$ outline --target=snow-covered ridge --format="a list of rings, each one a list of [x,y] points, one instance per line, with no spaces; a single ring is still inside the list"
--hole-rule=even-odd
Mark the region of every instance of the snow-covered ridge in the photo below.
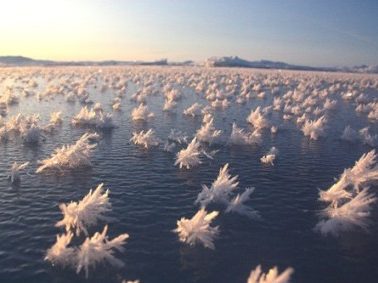
[[[234,56],[228,56],[218,57],[214,56],[207,59],[203,62],[195,62],[191,60],[176,62],[178,61],[170,61],[167,59],[161,59],[153,61],[143,61],[139,60],[133,61],[111,60],[95,61],[64,61],[42,60],[19,56],[0,56],[0,67],[25,66],[139,66],[194,66],[219,67],[232,67],[251,68],[274,69],[294,70],[313,71],[341,72],[364,73],[378,73],[378,65],[362,65],[350,67],[315,67],[290,64],[279,61],[262,60],[256,61],[251,61]]]
[[[296,70],[315,71],[347,72],[368,73],[378,73],[378,65],[374,65],[370,66],[365,65],[349,67],[316,67],[297,65],[289,64],[284,62],[276,61],[265,60],[255,61],[250,61],[240,58],[237,56],[226,56],[222,57],[211,57],[206,60],[204,64],[207,67],[236,67],[253,68],[276,69]]]

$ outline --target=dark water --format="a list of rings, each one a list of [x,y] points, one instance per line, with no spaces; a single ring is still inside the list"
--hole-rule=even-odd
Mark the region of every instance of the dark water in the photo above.
[[[339,238],[324,237],[312,230],[319,219],[317,214],[324,206],[318,199],[318,189],[328,188],[344,168],[351,167],[360,156],[371,149],[359,143],[351,144],[338,139],[346,123],[360,128],[369,122],[352,114],[351,105],[344,103],[333,114],[326,137],[316,141],[310,141],[290,122],[281,121],[279,132],[274,136],[266,132],[261,146],[238,146],[214,145],[219,151],[213,160],[206,160],[198,167],[191,170],[181,170],[174,166],[175,154],[164,152],[161,146],[147,151],[128,142],[134,130],[154,128],[161,139],[166,140],[171,128],[181,129],[191,135],[200,127],[201,120],[182,117],[182,110],[195,101],[205,102],[188,89],[175,115],[161,112],[163,100],[160,96],[150,96],[148,104],[157,117],[145,123],[133,123],[130,118],[130,110],[137,105],[128,99],[136,87],[130,83],[126,97],[122,102],[122,111],[113,115],[118,128],[104,133],[92,158],[93,168],[84,170],[78,170],[63,176],[34,174],[39,160],[48,157],[56,147],[76,141],[86,130],[72,127],[69,122],[82,106],[78,103],[68,104],[60,95],[49,101],[38,102],[35,97],[21,99],[20,104],[11,107],[9,116],[16,113],[40,113],[44,124],[50,111],[63,110],[64,122],[62,128],[37,146],[28,146],[17,140],[0,144],[0,282],[120,282],[124,279],[139,279],[143,282],[246,282],[252,268],[261,263],[264,269],[277,265],[281,271],[290,265],[295,268],[292,282],[323,283],[376,282],[378,275],[378,210],[376,206],[371,216],[372,224],[369,233],[358,230],[343,234]],[[62,217],[58,207],[59,203],[79,200],[102,181],[111,190],[110,197],[113,209],[109,216],[115,219],[109,223],[109,238],[122,233],[130,234],[125,252],[117,255],[126,265],[120,269],[100,265],[91,272],[88,279],[72,270],[53,267],[43,260],[46,251],[55,241],[55,235],[64,231],[53,226]],[[192,216],[198,209],[193,203],[201,189],[201,184],[210,184],[217,176],[219,168],[229,162],[232,175],[239,175],[240,188],[252,186],[256,188],[248,204],[261,213],[263,220],[257,221],[235,214],[220,214],[213,224],[220,226],[220,236],[215,242],[216,249],[212,251],[201,246],[190,247],[178,241],[177,235],[172,232],[179,218]],[[247,128],[245,120],[251,108],[270,101],[256,100],[242,106],[232,105],[228,110],[215,112],[216,127],[224,130],[224,138],[231,132],[231,123],[235,120],[239,126]],[[8,169],[13,161],[30,161],[29,175],[22,174],[21,185],[12,187],[7,180]],[[96,89],[90,88],[91,99],[102,102],[106,112],[111,111],[110,99],[114,97],[112,90],[101,95]],[[273,167],[264,166],[259,159],[273,145],[281,151]],[[91,233],[102,230],[103,224],[91,229]],[[220,207],[210,205],[209,210],[218,209],[225,211]]]

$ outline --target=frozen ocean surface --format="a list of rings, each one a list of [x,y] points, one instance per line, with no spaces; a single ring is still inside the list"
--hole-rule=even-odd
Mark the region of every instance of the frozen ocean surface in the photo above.
[[[39,160],[49,157],[55,148],[75,142],[87,129],[75,127],[69,123],[83,105],[77,101],[73,103],[66,102],[62,94],[40,101],[34,96],[22,97],[18,104],[9,106],[6,118],[19,113],[27,114],[40,113],[42,124],[47,124],[51,111],[62,111],[63,125],[52,134],[45,134],[45,138],[37,145],[27,145],[16,139],[0,143],[0,282],[118,282],[139,279],[143,282],[246,282],[252,268],[260,264],[266,269],[277,265],[280,271],[290,266],[296,269],[291,282],[322,283],[374,282],[378,276],[378,210],[375,204],[370,216],[371,224],[368,232],[358,229],[343,234],[338,237],[324,236],[313,230],[319,219],[318,214],[325,206],[318,198],[319,189],[328,189],[345,168],[352,167],[362,154],[375,148],[358,142],[350,143],[339,139],[346,125],[358,130],[369,125],[372,133],[377,133],[377,122],[355,113],[355,103],[339,99],[337,109],[329,113],[325,137],[314,140],[305,137],[293,122],[284,120],[274,110],[268,119],[279,127],[276,135],[264,130],[261,145],[232,146],[227,144],[233,122],[245,129],[251,128],[245,119],[253,108],[270,105],[273,99],[269,95],[264,99],[253,98],[242,104],[231,103],[228,109],[214,109],[215,128],[223,130],[221,141],[211,145],[210,150],[219,150],[213,160],[205,158],[198,167],[186,170],[174,166],[176,152],[165,152],[162,145],[147,150],[130,142],[133,132],[153,128],[160,139],[166,141],[171,129],[178,129],[188,134],[190,139],[200,127],[202,118],[192,118],[182,115],[183,110],[195,102],[207,105],[206,99],[187,86],[179,89],[184,93],[174,113],[162,112],[164,101],[160,87],[156,87],[158,93],[147,96],[147,105],[156,117],[143,122],[131,121],[130,112],[137,104],[129,99],[142,85],[133,76],[143,77],[143,72],[159,74],[153,77],[152,85],[160,83],[168,71],[177,74],[194,71],[186,69],[130,68],[110,69],[110,74],[106,75],[107,69],[91,68],[83,70],[97,79],[86,87],[92,101],[101,103],[105,112],[112,112],[112,101],[116,92],[110,88],[101,93],[100,86],[106,83],[107,76],[119,75],[127,80],[128,85],[121,103],[121,111],[113,113],[113,120],[117,127],[111,130],[98,131],[102,136],[91,159],[93,166],[63,174],[35,174]],[[107,215],[114,219],[108,223],[110,239],[124,232],[130,235],[123,253],[116,256],[126,264],[123,268],[99,265],[90,272],[88,280],[82,273],[77,275],[74,269],[56,267],[44,260],[47,249],[54,243],[56,235],[65,231],[54,226],[62,217],[58,204],[82,199],[93,188],[103,182],[109,190],[113,211]],[[202,184],[210,185],[218,174],[219,168],[230,163],[230,175],[239,175],[240,188],[254,187],[255,190],[247,204],[260,212],[262,219],[255,220],[236,214],[225,214],[222,206],[211,204],[207,211],[219,210],[220,214],[213,222],[220,227],[220,235],[215,241],[215,251],[199,245],[192,247],[180,242],[173,231],[179,218],[193,216],[199,207],[194,204]],[[61,70],[44,69],[34,77],[38,85],[34,92],[42,92],[46,85],[46,73],[51,72],[51,81],[57,84],[76,75],[75,67]],[[14,162],[31,162],[19,185],[11,185],[7,178],[10,166]],[[280,150],[273,166],[264,165],[259,160],[273,145]],[[7,84],[24,84],[7,77],[0,85],[0,92],[4,92]],[[218,76],[230,76],[234,79],[238,71],[216,70]],[[89,229],[90,234],[102,230],[105,222]],[[253,76],[265,71],[244,71]],[[378,90],[376,86],[372,93],[373,99],[378,97]],[[377,185],[371,187],[371,192],[377,193]],[[73,243],[82,243],[83,235]]]

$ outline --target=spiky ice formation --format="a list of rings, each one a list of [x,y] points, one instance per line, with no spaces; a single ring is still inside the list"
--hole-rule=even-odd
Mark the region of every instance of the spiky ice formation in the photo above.
[[[324,136],[325,134],[325,130],[326,120],[325,116],[321,116],[319,119],[315,120],[306,120],[303,127],[302,128],[302,132],[303,132],[305,136],[309,136],[310,138],[311,139],[316,140],[320,137]]]
[[[265,164],[269,164],[273,166],[274,164],[274,159],[275,161],[277,154],[278,156],[278,150],[274,147],[272,147],[267,154],[262,157],[261,157],[260,161]]]
[[[245,133],[244,129],[237,127],[236,123],[233,123],[232,126],[232,130],[231,135],[229,139],[229,143],[231,144],[238,145],[246,145],[251,144],[250,135],[249,135],[246,133]]]
[[[112,120],[112,115],[109,113],[104,113],[101,111],[97,111],[93,109],[88,109],[85,105],[80,111],[72,120],[72,124],[76,126],[85,127],[96,127],[101,129],[105,129],[114,128],[115,126]]]
[[[247,188],[241,195],[239,194],[229,202],[225,212],[227,213],[231,212],[236,213],[247,216],[247,217],[252,218],[259,218],[259,212],[245,205],[244,203],[250,199],[250,195],[254,192],[254,188]]]
[[[377,156],[375,150],[371,150],[371,151],[367,153],[362,155],[361,157],[349,171],[344,172],[348,177],[356,190],[360,186],[366,185],[370,183],[378,180],[378,173]]]
[[[90,161],[90,157],[93,151],[97,144],[90,144],[90,140],[94,139],[98,139],[98,134],[94,133],[84,133],[80,138],[75,144],[71,145],[65,145],[55,150],[51,157],[41,161],[36,173],[40,173],[48,169],[63,171],[69,169],[73,169],[81,167],[87,167],[92,165]]]
[[[78,202],[71,202],[68,204],[61,203],[59,206],[63,215],[64,216],[62,220],[56,223],[56,227],[60,227],[64,226],[67,232],[75,230],[77,236],[83,231],[87,236],[88,234],[87,228],[95,225],[101,220],[106,220],[108,219],[104,214],[111,211],[111,204],[109,200],[109,189],[104,192],[103,183],[100,183],[94,191],[91,189],[87,195],[83,199]]]
[[[215,249],[214,242],[215,237],[217,237],[219,233],[219,226],[213,227],[209,225],[218,214],[217,210],[209,213],[202,207],[191,219],[182,218],[177,221],[177,228],[173,231],[177,233],[180,241],[189,244],[191,247],[199,243],[206,247],[206,248]]]
[[[371,204],[377,200],[373,194],[368,193],[368,188],[362,188],[378,180],[378,167],[376,164],[376,155],[374,150],[362,155],[353,167],[345,170],[338,181],[326,191],[319,191],[320,200],[331,203],[321,212],[322,220],[317,224],[315,229],[325,235],[330,234],[337,236],[342,232],[350,230],[357,226],[366,230],[369,223],[368,217],[371,209]]]
[[[202,115],[202,110],[201,112],[202,106],[198,103],[197,102],[195,103],[186,109],[184,110],[183,114],[187,116],[191,116],[193,117]]]
[[[160,140],[156,137],[155,132],[153,129],[150,129],[146,132],[143,130],[139,132],[140,133],[134,132],[132,138],[129,140],[138,145],[141,145],[147,149],[153,146],[155,146],[159,145]]]
[[[376,155],[375,150],[371,150],[369,153],[363,154],[359,160],[355,164],[352,168],[346,169],[335,184],[331,186],[331,188],[326,191],[320,191],[320,200],[334,203],[345,198],[351,198],[353,191],[358,192],[361,186],[365,186],[369,184],[378,180],[378,166],[376,163]]]
[[[67,246],[70,245],[73,235],[70,231],[68,233],[56,236],[56,241],[54,245],[49,249],[47,251],[46,255],[44,259],[47,261],[49,261],[54,265],[59,265],[65,267],[74,264],[75,258],[75,249]]]
[[[53,125],[58,125],[62,123],[62,117],[61,119],[62,112],[60,111],[56,111],[58,112],[52,112],[50,115],[50,120],[49,122]]]
[[[290,281],[291,276],[294,271],[294,269],[290,267],[280,274],[279,275],[278,268],[274,267],[269,270],[267,274],[263,273],[261,267],[261,265],[258,265],[255,269],[251,271],[250,275],[247,281],[247,283],[289,283]]]
[[[177,106],[177,102],[171,98],[167,98],[165,101],[163,108],[163,111],[171,111]]]
[[[319,199],[326,202],[330,202],[334,203],[344,198],[349,198],[351,197],[351,193],[347,191],[346,190],[350,183],[346,174],[342,174],[342,175],[339,180],[328,189],[328,190],[324,191],[320,190],[319,193]]]
[[[11,167],[9,178],[10,178],[11,183],[15,183],[20,182],[20,171],[26,168],[29,164],[29,162],[25,162],[25,163],[19,165],[17,162],[14,162]]]
[[[213,142],[217,140],[220,136],[222,132],[221,130],[216,130],[213,124],[213,120],[211,117],[211,119],[203,124],[201,128],[197,131],[196,136],[197,139],[202,142],[206,142],[211,144]]]
[[[360,138],[363,143],[368,145],[372,147],[375,147],[378,143],[378,135],[372,135],[369,131],[369,127],[366,127],[360,130],[359,131]]]
[[[150,118],[154,117],[154,115],[151,111],[150,113],[149,110],[147,106],[142,103],[137,107],[133,109],[131,114],[132,120],[136,121],[137,120],[148,120],[148,118]]]
[[[371,205],[378,199],[372,194],[368,193],[368,189],[365,188],[360,191],[351,199],[340,205],[338,203],[334,203],[329,206],[321,212],[322,218],[325,218],[318,223],[315,228],[319,232],[324,235],[330,234],[337,236],[341,233],[351,230],[356,227],[360,227],[365,230],[367,230],[369,223],[369,217],[371,209]]]
[[[253,112],[253,109],[247,118],[247,122],[248,122],[256,129],[261,129],[269,127],[269,123],[268,121],[262,113],[262,112],[259,105]]]
[[[183,132],[179,130],[175,129],[171,129],[170,133],[168,137],[168,141],[169,140],[179,144],[187,144],[188,142],[188,136]]]
[[[196,166],[201,163],[200,156],[201,155],[200,144],[195,137],[188,145],[186,149],[182,149],[181,151],[177,153],[175,164],[175,165],[179,165],[180,169],[184,167],[187,169],[189,169]]]
[[[116,102],[113,103],[112,108],[114,111],[120,111],[121,109],[121,102],[116,101]]]
[[[237,181],[238,177],[237,175],[233,177],[229,174],[228,168],[229,164],[227,164],[220,168],[218,176],[216,180],[212,184],[210,188],[205,185],[202,186],[202,191],[199,193],[195,202],[196,204],[200,204],[202,207],[206,207],[209,203],[213,202],[228,203],[230,195],[233,191],[237,189],[239,182]]]
[[[72,124],[76,126],[85,126],[89,125],[90,126],[95,126],[96,124],[97,116],[97,112],[96,112],[92,109],[88,109],[88,107],[87,106],[83,106],[80,111],[72,120]]]
[[[122,234],[111,240],[108,240],[107,231],[109,226],[105,226],[101,233],[97,232],[91,237],[87,237],[84,242],[80,247],[77,253],[77,265],[76,272],[79,273],[84,270],[87,279],[89,275],[89,270],[99,264],[107,263],[113,266],[117,267],[121,267],[124,265],[122,261],[118,259],[113,255],[115,251],[123,252],[126,241],[129,237],[128,233]]]

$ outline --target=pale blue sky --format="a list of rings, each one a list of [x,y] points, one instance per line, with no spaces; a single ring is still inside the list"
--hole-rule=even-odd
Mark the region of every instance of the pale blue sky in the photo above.
[[[0,32],[2,39],[0,46],[0,55],[21,55],[39,58],[66,60],[100,60],[107,59],[130,60],[150,60],[164,58],[171,60],[183,60],[190,59],[200,61],[212,56],[228,56],[235,55],[251,60],[267,59],[284,61],[289,63],[318,66],[336,66],[364,64],[378,64],[378,1],[324,0],[249,1],[161,0],[150,1],[82,0],[15,0],[7,2],[2,0],[0,23]]]

